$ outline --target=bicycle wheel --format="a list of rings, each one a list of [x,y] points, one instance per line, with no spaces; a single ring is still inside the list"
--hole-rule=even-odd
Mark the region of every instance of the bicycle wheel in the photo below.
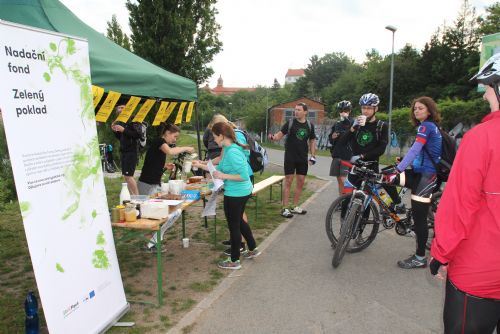
[[[332,260],[332,264],[334,268],[339,266],[344,256],[348,245],[351,240],[352,236],[354,232],[353,229],[357,220],[363,214],[362,209],[362,205],[359,201],[355,199],[343,224],[340,230],[340,234],[337,245],[335,249],[334,255]]]
[[[442,192],[436,192],[438,193],[433,194],[430,208],[427,217],[427,221],[429,232],[428,239],[426,244],[426,248],[430,251],[431,245],[435,235],[434,226],[435,220],[435,216],[442,194]]]
[[[361,218],[363,219],[360,223],[359,230],[359,234],[355,241],[349,244],[347,248],[347,252],[352,253],[358,252],[368,247],[375,238],[378,232],[380,219],[379,218],[379,214],[376,205],[372,202],[369,207],[370,211],[368,218]],[[331,243],[332,248],[336,248],[340,232],[342,209],[342,205],[345,209],[349,205],[345,201],[349,202],[351,198],[351,194],[345,194],[340,196],[331,204],[326,216],[325,225],[326,233]]]

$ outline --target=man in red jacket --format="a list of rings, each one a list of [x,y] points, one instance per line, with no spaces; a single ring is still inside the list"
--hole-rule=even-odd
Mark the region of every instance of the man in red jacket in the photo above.
[[[489,59],[472,79],[487,86],[483,97],[490,105],[491,113],[484,117],[481,123],[466,133],[462,140],[448,181],[436,215],[435,226],[436,235],[431,248],[431,260],[429,265],[432,275],[436,274],[441,266],[447,266],[446,293],[443,316],[445,333],[492,333],[500,320],[500,110],[500,53]]]

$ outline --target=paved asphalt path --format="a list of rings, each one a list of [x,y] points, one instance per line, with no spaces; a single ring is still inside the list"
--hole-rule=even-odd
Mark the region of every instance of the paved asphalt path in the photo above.
[[[403,270],[396,267],[397,260],[404,258],[414,251],[415,242],[413,238],[397,236],[392,229],[381,232],[370,246],[360,253],[346,254],[341,265],[335,270],[331,265],[333,251],[324,230],[326,212],[331,202],[337,195],[336,182],[330,182],[316,192],[304,206],[308,211],[306,215],[294,217],[278,227],[259,247],[263,252],[257,259],[242,261],[243,269],[233,272],[204,300],[176,325],[168,333],[182,333],[183,327],[190,326],[188,332],[193,334],[228,333],[386,333],[397,334],[442,333],[441,310],[444,296],[442,286],[432,279],[427,269]],[[328,179],[330,158],[320,156],[318,163],[311,169],[311,173]],[[283,152],[269,150],[271,161],[282,164]]]

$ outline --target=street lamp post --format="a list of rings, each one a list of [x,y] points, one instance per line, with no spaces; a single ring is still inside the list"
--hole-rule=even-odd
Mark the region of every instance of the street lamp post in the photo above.
[[[227,103],[229,104],[229,120],[232,121],[232,102]]]
[[[394,38],[397,28],[391,25],[389,25],[384,28],[392,32],[392,50],[391,59],[390,80],[390,93],[389,100],[388,129],[388,148],[387,153],[389,157],[391,153],[391,129],[392,111],[393,89],[394,66]]]

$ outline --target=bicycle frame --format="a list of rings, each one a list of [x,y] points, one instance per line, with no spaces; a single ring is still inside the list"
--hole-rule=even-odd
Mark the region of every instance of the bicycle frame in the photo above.
[[[363,207],[365,211],[373,200],[376,202],[381,210],[389,215],[395,223],[399,223],[402,220],[397,213],[393,212],[385,202],[381,198],[378,191],[377,185],[382,183],[382,174],[376,173],[363,167],[359,167],[343,162],[341,163],[351,168],[351,173],[362,177],[362,181],[360,187],[354,189],[352,193],[351,202],[357,197],[363,198]],[[403,187],[399,194],[402,195],[406,194],[407,189]]]

